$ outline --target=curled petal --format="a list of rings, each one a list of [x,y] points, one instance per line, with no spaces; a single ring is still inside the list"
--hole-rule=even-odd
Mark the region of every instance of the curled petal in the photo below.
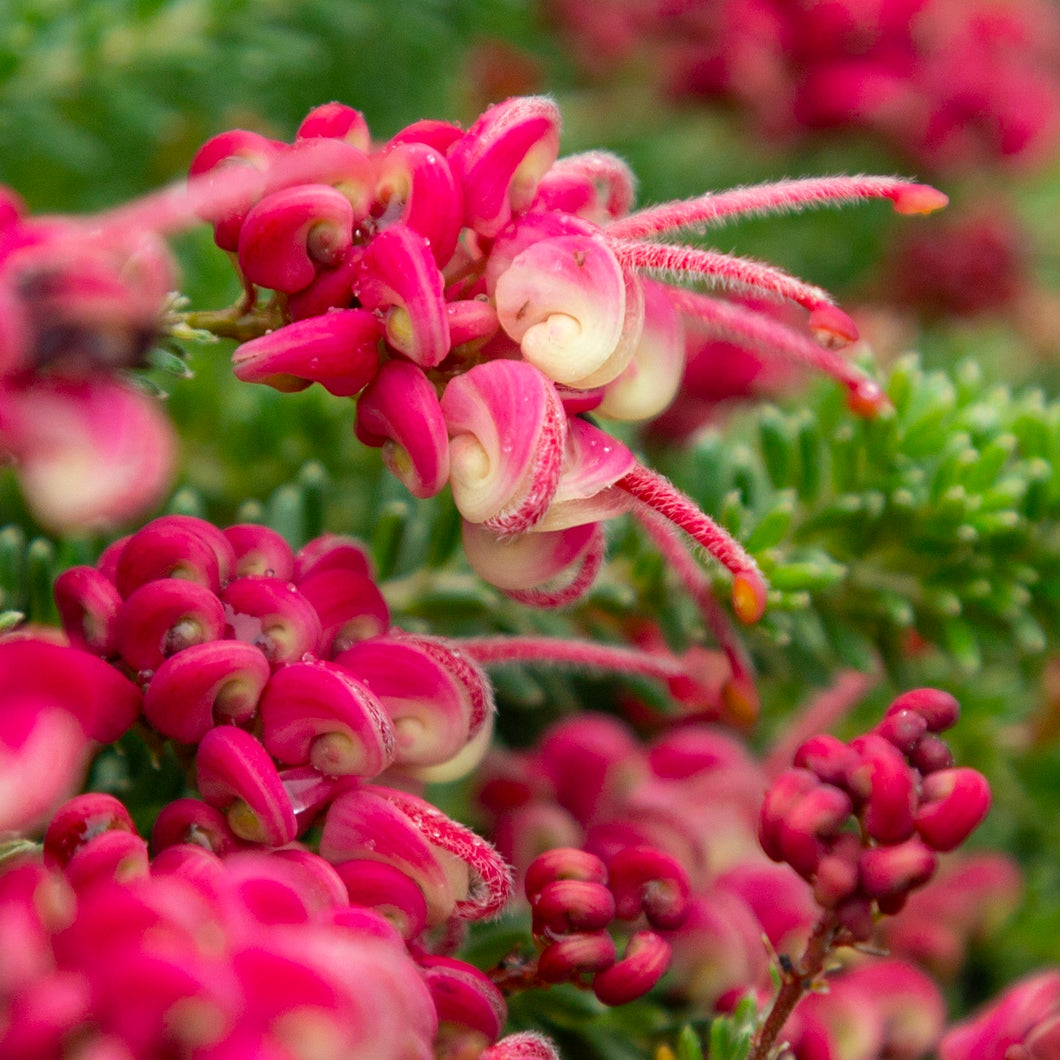
[[[514,97],[487,109],[463,136],[450,147],[449,154],[454,173],[464,189],[465,204],[464,224],[485,236],[496,236],[514,214],[525,211],[533,200],[539,182],[558,156],[560,118],[557,106],[547,97]]]
[[[445,418],[434,386],[416,365],[394,360],[386,363],[358,401],[355,429],[358,438],[367,445],[381,445],[385,464],[414,496],[421,498],[433,496],[442,489],[449,477],[449,444]]]
[[[355,243],[334,265],[322,265],[309,285],[287,297],[287,307],[291,321],[299,321],[322,315],[337,309],[349,309],[354,303],[354,287],[359,271],[363,248]]]
[[[224,856],[236,849],[238,841],[231,831],[224,815],[215,807],[199,799],[187,797],[174,800],[163,807],[156,818],[151,835],[151,847],[157,853],[171,847],[183,845],[195,845],[218,856]]]
[[[448,1024],[477,1031],[489,1042],[496,1041],[507,1019],[507,1007],[501,992],[487,975],[465,961],[450,957],[430,955],[420,958],[419,963],[435,1004],[440,1024]]]
[[[478,575],[513,598],[532,606],[555,607],[571,602],[583,594],[591,585],[603,562],[605,547],[603,532],[599,524],[582,524],[563,530],[527,534],[506,539],[478,525],[464,521],[462,529],[463,547],[469,563]]]
[[[147,687],[144,698],[144,716],[158,731],[182,743],[193,744],[199,742],[208,730],[218,723],[246,724],[256,715],[259,698],[269,678],[269,663],[257,647],[240,641],[215,640],[189,647],[167,659],[159,666]]]
[[[355,859],[336,864],[335,869],[347,888],[350,904],[371,908],[388,920],[406,941],[416,938],[423,931],[427,921],[427,908],[423,893],[413,879],[392,865],[380,861],[361,859]]]
[[[196,179],[196,195],[203,200],[198,212],[204,219],[214,224],[216,244],[223,249],[234,252],[237,248],[240,228],[248,210],[264,190],[266,169],[283,148],[284,144],[247,130],[229,130],[212,138],[202,145],[189,166],[189,176]],[[245,197],[232,201],[222,193],[233,166],[240,166],[244,177],[253,177],[246,183]]]
[[[264,575],[289,580],[293,578],[295,565],[294,555],[289,544],[277,531],[260,524],[245,523],[227,527],[222,532],[234,551],[234,564],[231,577],[241,577],[247,575]]]
[[[245,277],[252,283],[285,293],[293,293],[308,287],[315,277],[319,266],[336,264],[351,245],[354,212],[349,200],[340,192],[322,183],[285,188],[268,194],[250,209],[241,227],[238,246],[239,263]]]
[[[991,802],[991,791],[986,778],[976,770],[968,767],[938,770],[924,778],[921,789],[921,801],[915,816],[916,829],[921,838],[935,851],[950,851],[959,846],[982,821],[989,810]]]
[[[450,648],[440,639],[402,635],[375,638],[359,642],[340,654],[335,661],[366,684],[378,696],[393,722],[397,740],[394,761],[400,765],[437,765],[448,761],[460,752],[494,709],[491,688],[483,672],[462,653]]]
[[[231,576],[235,555],[230,544],[216,527],[204,520],[184,515],[169,515],[153,520],[130,537],[117,560],[115,583],[122,596],[127,597],[140,586],[157,579],[176,578],[196,583],[214,592]]]
[[[685,333],[681,316],[664,286],[650,281],[642,281],[645,304],[644,327],[629,362],[619,375],[608,384],[599,407],[600,415],[613,419],[637,421],[653,417],[664,411],[677,394],[685,364]]]
[[[264,745],[271,754],[282,762],[292,765],[310,764],[328,776],[375,777],[388,766],[394,755],[394,731],[383,705],[364,683],[356,680],[339,667],[325,662],[294,662],[280,669],[270,680],[260,701]]]
[[[908,839],[913,833],[916,802],[915,778],[904,757],[891,743],[875,733],[870,733],[853,740],[851,745],[862,761],[847,780],[853,795],[865,798],[863,821],[868,834],[880,842],[893,843]]]
[[[383,314],[386,341],[395,349],[422,367],[434,367],[450,353],[450,336],[444,297],[444,282],[425,237],[402,224],[395,224],[374,238],[361,257],[356,292],[364,308]]]
[[[450,437],[450,477],[455,503],[465,519],[500,534],[522,533],[543,518],[559,481],[566,433],[566,419],[552,383],[530,363],[501,360],[483,363],[450,381],[440,401]]]
[[[442,151],[423,143],[405,142],[391,145],[377,161],[374,212],[382,214],[377,223],[382,227],[396,220],[425,237],[439,267],[444,267],[454,253],[462,224],[463,202],[461,190]]]
[[[630,168],[621,158],[607,151],[589,151],[559,158],[541,179],[533,205],[534,209],[557,211],[578,216],[602,225],[625,215],[633,204],[635,192],[635,178]]]
[[[343,140],[366,152],[370,146],[370,134],[366,120],[361,112],[347,105],[337,102],[330,102],[311,109],[297,129],[295,136],[296,140],[314,137],[329,137]]]
[[[318,651],[322,635],[321,619],[311,604],[289,583],[278,578],[247,576],[231,581],[221,594],[227,635],[259,647],[274,668],[302,658],[306,653]]]
[[[34,711],[53,708],[67,712],[75,718],[88,738],[101,743],[109,743],[119,738],[133,725],[139,715],[142,699],[139,688],[116,669],[94,655],[71,647],[27,638],[0,642],[0,699],[13,717],[20,700],[32,705]],[[26,734],[13,729],[8,736],[0,738],[9,745]]]
[[[117,830],[99,834],[76,851],[65,868],[66,877],[76,891],[80,892],[108,880],[121,882],[149,876],[149,860],[146,842],[133,832]]]
[[[399,870],[418,884],[426,900],[428,925],[440,924],[453,913],[457,900],[468,891],[468,870],[465,864],[436,847],[408,816],[387,798],[388,790],[367,785],[343,793],[337,797],[327,811],[319,848],[321,855],[335,865],[358,858],[382,862]]]
[[[688,914],[691,891],[691,883],[687,872],[675,858],[653,847],[638,846],[622,849],[607,861],[608,885],[615,897],[615,914],[623,919],[635,919],[643,911],[652,927],[669,930],[679,928]]]
[[[389,626],[389,611],[385,600],[374,582],[368,576],[337,568],[336,570],[314,572],[298,581],[298,590],[313,606],[321,620],[322,632],[320,651],[323,656],[332,657],[359,641],[385,633]]]
[[[121,597],[113,583],[95,567],[77,566],[63,571],[55,580],[53,592],[64,630],[73,646],[85,649],[103,657],[111,656],[116,652],[115,635],[116,618],[121,602]]]
[[[530,900],[533,913],[534,934],[540,935],[547,932],[554,935],[596,931],[605,928],[615,916],[615,901],[611,892],[603,884],[587,881],[564,879],[550,882],[538,890]]]
[[[620,442],[583,419],[577,417],[569,420],[562,472],[553,499],[545,516],[535,527],[535,531],[554,531],[581,524],[598,522],[627,511],[629,507],[628,497],[623,491],[610,489],[636,466],[636,460],[630,450]]]
[[[385,792],[387,799],[399,808],[430,841],[452,858],[466,866],[469,880],[466,896],[457,900],[454,912],[459,917],[472,920],[484,919],[500,912],[511,898],[513,887],[511,871],[493,847],[471,830],[449,818],[431,804],[413,795],[396,790],[378,789]]]
[[[166,659],[191,646],[221,639],[225,628],[225,612],[220,600],[206,587],[180,579],[165,579],[146,583],[134,591],[122,604],[116,620],[116,644],[120,655],[127,665],[135,671],[156,670]]]
[[[610,382],[622,372],[634,353],[643,319],[643,299],[638,281],[630,274],[629,279],[607,244],[597,237],[573,235],[538,241],[519,253],[496,281],[495,298],[499,320],[506,333],[520,344],[524,358],[557,382],[586,389]]]
[[[447,152],[452,145],[464,135],[463,129],[457,124],[438,119],[421,119],[405,127],[391,138],[387,146],[392,146],[402,143],[422,143],[432,147],[439,151]]]
[[[122,802],[110,794],[93,792],[74,797],[58,809],[50,821],[43,840],[43,854],[45,865],[64,868],[80,850],[104,832],[115,830],[136,834],[136,830],[129,812]]]
[[[557,983],[576,979],[584,973],[599,973],[614,965],[617,955],[614,941],[606,931],[599,931],[568,934],[550,943],[540,955],[538,963],[538,975],[547,982]]]
[[[449,324],[451,343],[453,350],[460,348],[462,353],[468,353],[479,349],[497,333],[499,326],[496,311],[489,302],[476,298],[448,301],[446,307]]]
[[[0,450],[10,453],[27,503],[40,521],[53,529],[73,531],[106,530],[154,506],[169,486],[176,465],[176,449],[171,427],[155,401],[108,378],[98,376],[88,379],[38,378],[29,386],[0,385]]]
[[[608,873],[604,862],[596,855],[575,847],[556,847],[536,857],[525,872],[524,891],[530,902],[549,884],[563,879],[601,884],[607,884]]]
[[[250,734],[232,726],[222,726],[210,730],[200,743],[196,757],[196,775],[199,792],[209,804],[223,811],[233,832],[242,839],[271,846],[281,846],[295,839],[297,829],[294,811],[275,766],[262,744]]]
[[[371,563],[365,547],[358,539],[349,536],[334,534],[324,534],[310,541],[299,550],[296,556],[295,576],[296,584],[311,574],[335,570],[345,570],[371,577]]]
[[[351,396],[361,391],[375,375],[379,363],[378,344],[383,330],[374,315],[362,309],[336,309],[314,317],[297,321],[242,344],[233,352],[233,368],[235,376],[245,382],[263,383],[283,392],[299,391],[316,381],[335,396]]]
[[[660,936],[650,931],[635,932],[628,942],[622,959],[597,974],[593,981],[593,992],[599,1000],[608,1005],[626,1004],[648,992],[668,969],[671,958],[670,944]]]

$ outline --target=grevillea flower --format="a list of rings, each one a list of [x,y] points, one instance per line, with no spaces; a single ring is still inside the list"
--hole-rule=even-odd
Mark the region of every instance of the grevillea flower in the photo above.
[[[595,525],[631,509],[658,511],[717,558],[732,574],[734,610],[753,622],[766,606],[766,585],[753,560],[727,533],[622,445],[582,418],[588,414],[633,421],[659,414],[675,395],[693,335],[723,337],[830,374],[847,387],[854,411],[871,415],[886,402],[873,380],[835,351],[857,337],[856,327],[825,291],[771,266],[670,240],[675,234],[742,214],[885,198],[901,213],[932,212],[947,201],[933,188],[892,178],[846,177],[801,180],[712,194],[632,212],[634,179],[625,163],[603,151],[558,159],[559,113],[551,99],[514,97],[489,108],[467,131],[439,122],[416,122],[382,145],[365,144],[366,127],[341,109],[307,117],[311,132],[286,145],[231,131],[204,144],[191,172],[210,187],[192,192],[222,246],[235,247],[246,299],[229,313],[189,313],[185,321],[244,341],[233,357],[238,377],[292,391],[317,380],[335,394],[359,397],[356,430],[416,496],[428,497],[451,484],[473,567],[516,599],[543,607],[569,602],[590,586],[604,552]],[[729,287],[800,308],[806,318],[790,326],[676,283]],[[241,182],[220,210],[226,166]],[[272,289],[276,297],[259,304],[257,287]]]

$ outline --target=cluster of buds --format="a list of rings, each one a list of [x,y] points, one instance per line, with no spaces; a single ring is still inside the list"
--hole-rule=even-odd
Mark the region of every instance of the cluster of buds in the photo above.
[[[795,754],[794,765],[773,782],[762,805],[758,834],[764,851],[773,860],[786,863],[812,885],[815,901],[834,916],[836,924],[852,941],[867,942],[875,932],[875,912],[891,915],[902,908],[911,892],[924,885],[936,871],[938,854],[956,849],[982,821],[991,805],[988,781],[973,768],[954,766],[950,750],[938,734],[955,724],[959,710],[956,700],[944,691],[926,688],[908,692],[895,699],[876,728],[848,743],[824,734],[806,740]]]
[[[622,512],[653,509],[705,546],[733,575],[734,607],[742,618],[753,621],[765,607],[765,584],[751,557],[704,513],[586,416],[636,421],[662,412],[677,391],[691,334],[704,330],[817,367],[843,382],[857,411],[871,415],[886,402],[876,384],[835,350],[856,338],[856,328],[827,293],[776,268],[722,253],[659,241],[670,234],[747,213],[884,198],[902,213],[927,213],[945,204],[945,196],[926,186],[883,177],[809,179],[713,194],[633,212],[633,178],[623,161],[603,151],[558,158],[560,123],[557,107],[546,97],[512,98],[490,108],[466,131],[442,121],[420,121],[373,145],[361,113],[335,102],[310,111],[290,144],[238,129],[221,134],[204,144],[192,164],[189,200],[214,226],[216,242],[232,254],[246,293],[231,311],[185,314],[183,322],[241,340],[233,358],[236,377],[291,392],[318,383],[337,396],[357,397],[356,435],[379,449],[388,468],[418,497],[431,497],[448,484],[463,521],[466,555],[479,574],[519,600],[548,607],[574,599],[591,584],[603,556],[602,521]],[[808,328],[792,328],[739,304],[657,281],[659,275],[733,286],[809,310]]]
[[[245,844],[218,854],[211,850],[220,826],[203,818],[186,842],[175,841],[170,822],[155,825],[152,857],[121,802],[106,794],[87,794],[63,804],[47,826],[41,855],[16,858],[0,874],[0,940],[15,956],[0,973],[0,1050],[13,1060],[89,1055],[142,1060],[170,1054],[205,1060],[235,1055],[312,1057],[327,1060],[357,1055],[389,1060],[433,1060],[457,1056],[488,1060],[556,1060],[554,1046],[537,1034],[501,1036],[508,1013],[501,993],[483,973],[457,958],[435,955],[408,937],[395,913],[410,886],[384,862],[365,862],[374,873],[331,863],[298,843],[271,851]]]
[[[678,930],[688,914],[690,889],[689,877],[676,859],[653,847],[640,846],[618,849],[606,863],[595,855],[577,848],[555,848],[537,857],[527,869],[523,887],[532,911],[533,934],[541,948],[535,975],[546,982],[589,981],[596,998],[608,1005],[626,1004],[649,991],[669,968],[671,945],[656,930]],[[631,924],[643,918],[648,925],[630,934],[620,959],[609,927],[616,920]]]
[[[172,260],[164,241],[150,230],[110,224],[101,218],[29,217],[17,195],[0,186],[0,456],[14,463],[29,506],[41,521],[58,529],[106,528],[128,519],[157,502],[170,484],[177,449],[171,431],[156,402],[121,378],[126,370],[142,367],[159,331],[161,318],[176,279]]]
[[[994,0],[890,0],[867,4],[852,0],[836,0],[827,4],[778,0],[712,0],[672,5],[574,0],[553,0],[552,6],[584,68],[601,77],[635,54],[652,56],[650,69],[662,72],[664,88],[677,98],[724,99],[748,111],[771,135],[790,136],[821,128],[865,129],[880,135],[897,150],[935,168],[1046,158],[1060,131],[1060,21],[1053,5],[1039,0],[999,3]]]

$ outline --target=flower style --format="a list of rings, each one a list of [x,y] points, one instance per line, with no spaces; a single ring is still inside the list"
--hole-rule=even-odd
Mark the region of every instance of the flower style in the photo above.
[[[419,122],[373,146],[358,112],[332,104],[310,114],[291,145],[233,130],[204,144],[192,167],[193,185],[223,189],[228,172],[239,174],[244,194],[231,193],[225,210],[205,192],[200,212],[213,222],[218,245],[234,249],[246,297],[228,313],[188,313],[186,322],[243,340],[233,357],[237,377],[291,391],[319,382],[337,396],[358,396],[356,433],[418,497],[430,497],[449,483],[464,525],[466,551],[474,569],[518,600],[551,607],[574,599],[590,585],[604,550],[598,525],[625,510],[657,510],[717,558],[732,573],[734,610],[744,621],[755,621],[766,605],[766,585],[752,558],[725,531],[588,417],[640,420],[660,413],[676,392],[692,334],[706,332],[830,373],[847,387],[854,411],[872,415],[885,401],[874,381],[835,351],[856,337],[856,327],[825,292],[776,268],[711,250],[665,242],[668,236],[741,214],[885,198],[901,213],[927,213],[945,204],[945,195],[923,185],[880,176],[802,180],[712,194],[632,212],[633,178],[625,164],[603,151],[559,159],[559,111],[547,97],[510,98],[490,108],[466,131],[442,122]],[[808,312],[806,330],[768,319],[751,308],[662,281],[728,285]],[[258,287],[272,290],[271,301],[259,302]]]

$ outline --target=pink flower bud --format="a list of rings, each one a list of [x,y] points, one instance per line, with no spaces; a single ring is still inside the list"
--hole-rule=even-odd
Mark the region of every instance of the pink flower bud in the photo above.
[[[416,938],[427,924],[427,908],[423,893],[413,879],[393,865],[378,860],[355,859],[335,864],[335,869],[346,886],[350,903],[373,909],[391,923],[406,942]]]
[[[593,991],[599,1001],[612,1006],[625,1004],[647,993],[658,981],[669,967],[671,959],[671,946],[665,939],[651,931],[637,931],[629,940],[622,958],[608,968],[598,973],[593,979]]]
[[[221,209],[207,208],[202,211],[202,216],[215,225],[215,241],[222,249],[234,252],[237,248],[240,227],[252,203],[264,189],[266,169],[283,148],[283,144],[247,130],[230,130],[214,137],[204,143],[193,159],[189,169],[190,177],[208,181],[207,187],[223,188],[227,170],[238,165],[245,170],[258,171],[261,177],[249,185],[245,202],[225,203]],[[209,202],[212,196],[207,195],[205,200]]]
[[[327,137],[341,139],[362,150],[368,150],[371,142],[367,123],[362,113],[354,108],[338,102],[332,102],[320,105],[310,110],[297,129],[295,136],[296,140],[314,137]]]
[[[827,848],[825,841],[834,838],[851,813],[851,802],[846,793],[831,785],[821,784],[795,800],[779,823],[777,832],[779,845],[785,859],[803,878],[810,879],[815,875]]]
[[[923,885],[933,875],[937,862],[935,854],[917,837],[898,844],[868,848],[863,851],[859,859],[859,878],[862,891],[871,898],[879,899],[897,896]]]
[[[921,739],[910,753],[909,758],[910,765],[918,771],[923,777],[936,771],[951,768],[955,762],[952,750],[940,737],[929,733]]]
[[[222,857],[235,850],[238,842],[228,826],[227,820],[217,808],[198,799],[189,797],[174,800],[163,807],[156,818],[151,835],[151,848],[157,853],[174,846],[185,845],[194,845]]]
[[[813,877],[813,895],[816,902],[824,908],[833,908],[853,895],[857,890],[859,882],[858,861],[862,848],[858,837],[851,833],[844,833],[837,837],[833,843],[829,844],[817,863]]]
[[[311,574],[327,570],[348,570],[371,578],[371,564],[365,546],[356,539],[348,536],[335,534],[325,534],[310,541],[299,550],[296,556],[295,578],[296,584]]]
[[[53,592],[64,630],[73,646],[89,651],[106,658],[116,653],[116,616],[121,603],[121,597],[113,583],[94,567],[76,566],[63,571],[55,580]]]
[[[278,532],[265,525],[247,523],[233,525],[224,529],[223,534],[233,549],[234,561],[231,577],[237,578],[247,575],[259,575],[272,576],[287,581],[294,578],[294,555],[289,544]]]
[[[387,147],[403,143],[422,143],[444,152],[448,152],[450,146],[463,136],[463,130],[458,124],[437,119],[421,119],[410,124],[393,136],[388,142]]]
[[[555,381],[584,390],[610,382],[626,368],[639,342],[644,313],[644,295],[638,280],[625,272],[605,241],[595,236],[572,235],[541,240],[524,249],[497,279],[494,294],[500,324],[511,338],[520,343],[523,357]]]
[[[332,663],[319,662],[292,662],[277,671],[269,681],[259,703],[263,729],[262,740],[268,752],[282,762],[292,765],[310,764],[328,776],[375,777],[389,765],[394,755],[394,732],[383,705],[366,686]]]
[[[797,767],[811,770],[822,782],[844,788],[852,770],[856,769],[859,763],[858,755],[848,744],[829,734],[818,734],[803,742],[795,753],[793,764]]]
[[[369,244],[360,261],[360,268],[355,290],[363,306],[382,315],[386,339],[390,346],[422,367],[435,367],[449,354],[450,338],[444,298],[444,283],[425,237],[402,224],[395,224],[376,236]]]
[[[130,537],[122,549],[117,561],[115,583],[122,596],[126,597],[145,583],[165,578],[178,578],[204,586],[214,593],[231,577],[234,561],[233,549],[220,530],[204,520],[185,515],[168,515],[153,520]]]
[[[496,1041],[507,1019],[507,1007],[501,992],[485,974],[473,966],[456,958],[430,955],[419,958],[419,963],[436,1008],[440,1025],[450,1024],[471,1029],[482,1035],[488,1043]]]
[[[116,625],[116,644],[122,658],[133,671],[155,670],[168,658],[191,646],[221,639],[225,629],[225,612],[221,602],[207,587],[181,579],[169,578],[143,584],[129,595],[119,610]]]
[[[573,980],[587,973],[598,973],[614,965],[617,953],[614,941],[606,931],[569,934],[550,942],[540,955],[538,962],[538,974],[545,982],[556,983]]]
[[[874,937],[876,926],[872,903],[869,899],[859,895],[855,895],[840,902],[835,908],[834,912],[837,924],[846,930],[854,941],[866,942]]]
[[[241,838],[269,846],[282,846],[295,838],[297,828],[293,808],[273,762],[262,745],[248,733],[231,726],[213,728],[202,738],[196,757],[197,788],[208,803],[225,812],[232,831]]]
[[[851,746],[860,756],[862,764],[857,767],[849,778],[849,789],[855,798],[865,798],[862,818],[866,830],[872,838],[884,843],[901,842],[913,834],[913,815],[916,809],[916,790],[914,777],[902,754],[889,742],[875,733],[868,733],[852,741]]]
[[[927,724],[927,730],[932,733],[939,733],[955,725],[959,717],[960,709],[958,701],[950,694],[935,688],[920,688],[908,691],[896,698],[888,707],[887,717],[902,710],[909,710],[923,717]]]
[[[921,788],[921,801],[915,816],[916,830],[925,843],[934,850],[943,852],[952,850],[959,846],[982,821],[988,812],[991,804],[991,791],[986,778],[976,770],[968,767],[937,770],[924,778]]]
[[[450,381],[440,401],[450,437],[450,479],[455,503],[465,519],[501,534],[520,533],[530,528],[544,516],[559,481],[566,437],[566,420],[552,384],[539,370],[527,363],[503,360],[483,363]]]
[[[0,701],[11,719],[25,707],[35,714],[60,710],[68,713],[77,721],[85,736],[99,743],[110,743],[122,736],[135,722],[140,712],[142,697],[139,689],[117,670],[92,654],[68,647],[30,638],[0,642]],[[26,734],[16,728],[19,739]]]
[[[298,827],[298,834],[301,835],[313,825],[319,815],[330,803],[338,791],[344,790],[341,779],[323,774],[311,765],[290,768],[279,771],[280,778],[292,806]]]
[[[77,849],[65,867],[65,874],[75,891],[82,892],[107,880],[122,882],[149,876],[149,861],[146,841],[133,832],[121,830],[111,830],[100,834]]]
[[[240,268],[249,282],[284,293],[293,293],[308,287],[315,277],[319,266],[336,264],[351,244],[354,212],[349,200],[340,192],[324,184],[305,184],[272,192],[255,204],[246,215],[239,234],[238,253]]]
[[[589,151],[559,158],[541,178],[533,204],[535,210],[552,211],[575,215],[600,225],[626,214],[632,205],[635,197],[635,178],[628,165],[621,158],[606,151]]]
[[[27,504],[42,523],[54,529],[71,531],[108,530],[154,506],[169,487],[176,463],[176,447],[170,424],[153,399],[105,376],[80,379],[34,378],[31,384],[0,384],[0,447],[11,455]]]
[[[276,578],[248,576],[236,579],[227,585],[221,595],[227,635],[259,647],[274,668],[318,651],[322,634],[320,618],[311,604],[289,583]]]
[[[336,663],[365,683],[379,699],[393,723],[396,740],[394,760],[397,765],[437,765],[450,760],[467,744],[493,710],[492,692],[483,672],[463,655],[450,649],[442,642],[427,638],[388,636],[361,641],[337,656]]]
[[[389,609],[375,582],[368,577],[348,570],[336,569],[315,571],[298,581],[298,590],[315,609],[321,621],[322,630],[320,653],[326,657],[334,657],[357,642],[384,634],[390,625]]]
[[[415,497],[426,498],[437,494],[450,478],[449,443],[445,418],[434,386],[417,366],[404,361],[392,360],[385,364],[361,396],[357,404],[356,435],[365,444],[382,447],[384,463]]]
[[[533,929],[535,934],[561,935],[579,932],[590,932],[604,929],[615,916],[615,899],[607,887],[599,883],[570,879],[561,879],[545,884],[530,899],[533,916]]]
[[[192,744],[199,742],[209,729],[218,724],[247,724],[256,716],[259,698],[270,675],[269,663],[257,647],[240,641],[216,640],[190,646],[162,662],[153,675],[145,691],[144,712],[147,721],[161,733],[181,743]]]
[[[311,284],[287,297],[287,309],[290,320],[296,322],[324,315],[333,310],[346,310],[354,305],[354,288],[360,268],[360,261],[364,251],[360,244],[354,244],[332,265],[320,265]]]
[[[426,899],[428,925],[439,924],[452,915],[458,900],[467,893],[469,876],[466,863],[450,856],[431,843],[416,823],[386,796],[386,790],[368,785],[339,794],[327,811],[319,848],[321,856],[336,865],[360,858],[383,862],[402,872],[416,882]]]
[[[64,868],[80,849],[105,832],[113,830],[134,834],[136,830],[128,810],[117,798],[105,793],[88,793],[70,799],[57,810],[46,830],[43,843],[44,864],[50,867]]]
[[[658,929],[673,930],[679,928],[688,915],[691,887],[688,873],[676,859],[662,851],[649,846],[634,846],[621,850],[607,861],[608,885],[615,897],[615,915],[621,919],[634,920],[643,912],[650,924]]]
[[[480,348],[497,334],[499,324],[495,308],[488,302],[477,298],[447,301],[446,306],[452,349],[467,353]]]
[[[558,881],[570,880],[601,884],[607,884],[607,869],[603,861],[595,855],[578,848],[566,847],[556,847],[537,856],[527,869],[524,882],[524,890],[527,898],[532,902],[542,889],[549,884]]]
[[[781,832],[787,815],[803,796],[819,787],[821,783],[815,774],[804,768],[791,768],[779,775],[765,794],[758,821],[758,839],[764,851],[771,860],[779,862],[787,860],[781,843]]]
[[[426,238],[438,267],[443,268],[453,255],[462,225],[463,213],[463,196],[443,152],[423,143],[405,142],[391,145],[376,161],[375,203],[373,213],[380,215],[377,222],[382,229],[396,220]]]
[[[454,174],[464,191],[464,224],[486,237],[497,235],[514,213],[524,212],[533,200],[539,182],[558,156],[560,118],[556,104],[544,97],[515,97],[487,109],[463,136],[449,148],[449,158]]]
[[[927,730],[927,723],[922,715],[907,709],[903,709],[896,711],[888,711],[883,720],[874,727],[874,732],[882,736],[895,746],[902,754],[908,757],[923,737]]]

